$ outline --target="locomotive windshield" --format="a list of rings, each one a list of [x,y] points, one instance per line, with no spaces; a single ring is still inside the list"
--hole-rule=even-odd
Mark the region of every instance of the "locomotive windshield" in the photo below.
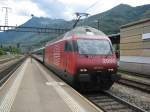
[[[109,41],[107,40],[93,40],[89,39],[85,40],[81,39],[79,40],[77,40],[78,50],[79,53],[82,54],[92,54],[92,55],[94,54],[99,55],[97,54],[102,55],[112,54],[112,49]]]

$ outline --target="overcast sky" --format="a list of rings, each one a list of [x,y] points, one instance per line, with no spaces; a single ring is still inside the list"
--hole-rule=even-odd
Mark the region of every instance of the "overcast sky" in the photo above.
[[[91,15],[92,15],[103,12],[112,8],[113,7],[122,3],[124,4],[128,4],[132,6],[137,6],[146,4],[150,4],[150,0],[0,0],[0,25],[4,25],[5,12],[4,9],[2,11],[2,7],[9,7],[12,9],[10,10],[9,11],[9,25],[18,25],[22,24],[31,18],[31,14],[34,14],[35,16],[42,17],[47,17],[61,19],[70,20],[74,18],[74,13],[77,12],[85,12],[90,14]]]

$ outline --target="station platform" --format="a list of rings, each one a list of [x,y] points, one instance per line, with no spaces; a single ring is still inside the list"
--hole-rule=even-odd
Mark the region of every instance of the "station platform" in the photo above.
[[[18,68],[4,85],[0,89],[0,112],[103,112],[99,108],[94,105],[68,85],[42,65],[40,63],[33,59],[27,58],[25,62]]]

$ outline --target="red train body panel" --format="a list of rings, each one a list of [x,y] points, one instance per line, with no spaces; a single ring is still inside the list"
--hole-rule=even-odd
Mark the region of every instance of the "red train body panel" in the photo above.
[[[44,61],[45,64],[56,72],[61,77],[66,80],[73,85],[81,86],[81,83],[88,84],[100,87],[100,89],[109,89],[113,83],[114,81],[115,74],[117,70],[117,60],[115,54],[112,50],[112,47],[111,42],[107,36],[100,32],[100,35],[96,33],[99,32],[94,29],[90,27],[80,27],[75,29],[74,29],[55,41],[49,43],[45,46]],[[84,33],[78,34],[80,30],[85,32]]]

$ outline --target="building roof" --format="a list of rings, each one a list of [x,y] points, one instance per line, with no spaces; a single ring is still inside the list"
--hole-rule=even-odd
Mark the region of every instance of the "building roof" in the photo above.
[[[117,34],[111,34],[107,36],[110,38],[114,37],[115,38],[120,36],[120,33],[115,33]]]
[[[121,28],[125,28],[135,25],[141,24],[149,21],[150,23],[150,18],[145,18],[147,19],[143,19],[129,23],[121,26]]]

